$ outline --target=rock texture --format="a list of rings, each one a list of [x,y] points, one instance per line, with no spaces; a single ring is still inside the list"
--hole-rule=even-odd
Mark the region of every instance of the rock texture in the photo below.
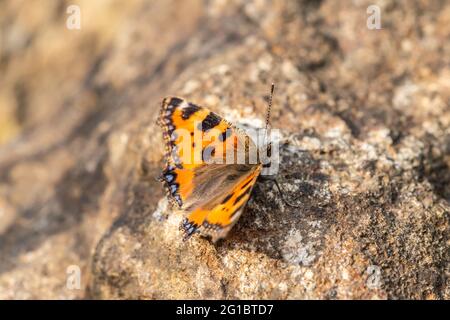
[[[377,1],[381,11],[382,30],[369,30],[366,25],[368,1],[151,1],[134,0],[121,3],[81,1],[82,30],[65,29],[66,3],[55,1],[49,6],[8,2],[0,3],[1,46],[0,63],[0,219],[0,299],[45,298],[156,299],[160,298],[317,299],[449,299],[450,123],[450,5],[445,1]],[[234,121],[262,124],[270,81],[277,83],[272,122],[283,134],[279,180],[288,199],[302,205],[299,210],[284,205],[270,181],[259,182],[243,216],[226,239],[215,244],[199,236],[183,243],[178,227],[181,217],[170,212],[160,184],[155,179],[162,165],[163,141],[155,122],[161,99],[167,95],[183,96]],[[81,268],[81,289],[67,287],[70,265]]]

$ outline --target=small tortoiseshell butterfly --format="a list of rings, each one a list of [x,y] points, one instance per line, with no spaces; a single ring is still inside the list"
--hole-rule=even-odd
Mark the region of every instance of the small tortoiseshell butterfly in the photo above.
[[[242,213],[264,164],[261,157],[257,156],[254,162],[250,160],[253,151],[260,151],[250,137],[243,131],[209,110],[175,97],[168,97],[163,100],[160,116],[158,122],[163,130],[163,135],[166,145],[166,164],[160,179],[166,187],[170,203],[186,215],[180,228],[184,231],[184,240],[189,239],[191,235],[197,232],[210,236],[214,242],[225,237]],[[268,127],[268,122],[274,87],[272,83],[272,88],[266,122],[266,134]],[[263,146],[266,156],[270,149],[270,143]]]

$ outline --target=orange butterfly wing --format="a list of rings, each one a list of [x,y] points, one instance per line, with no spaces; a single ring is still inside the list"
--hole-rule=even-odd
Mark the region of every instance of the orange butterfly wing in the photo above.
[[[236,151],[238,147],[248,143],[248,137],[239,132],[226,121],[211,111],[188,102],[182,99],[172,97],[163,100],[159,122],[163,129],[163,134],[166,144],[166,165],[163,171],[161,178],[167,188],[170,201],[189,214],[182,224],[186,239],[197,231],[212,236],[214,241],[225,236],[242,212],[261,169],[260,164],[242,166],[237,169],[235,164],[210,165],[203,157],[205,149],[212,147],[225,152],[230,148]],[[186,139],[191,139],[198,134],[201,136],[201,145],[195,145],[196,140],[187,146],[191,149],[186,151]],[[223,157],[219,151],[217,158]]]
[[[160,116],[158,121],[163,129],[163,136],[166,143],[166,165],[163,171],[162,178],[166,183],[167,190],[172,203],[176,203],[180,209],[188,197],[192,194],[193,186],[191,182],[194,176],[194,170],[207,164],[202,157],[202,153],[207,146],[214,145],[212,142],[223,144],[222,150],[232,147],[237,149],[237,137],[232,131],[229,123],[214,113],[204,108],[188,102],[179,98],[172,97],[163,99]],[[192,143],[190,161],[187,162],[183,154],[186,135],[182,136],[177,135],[180,131],[189,133],[189,138],[193,137],[198,131],[201,136],[202,146],[196,146],[195,141]],[[206,132],[213,128],[218,134],[215,142],[213,137],[207,135]],[[201,124],[201,130],[195,127],[197,124]]]

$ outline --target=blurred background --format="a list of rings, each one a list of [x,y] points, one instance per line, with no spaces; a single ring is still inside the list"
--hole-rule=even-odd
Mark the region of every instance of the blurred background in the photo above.
[[[0,299],[50,298],[55,299],[94,298],[283,298],[449,298],[445,235],[448,231],[448,206],[450,196],[450,2],[443,0],[390,1],[386,0],[311,1],[223,0],[143,1],[89,0],[3,0],[0,6]],[[322,137],[342,139],[354,150],[361,149],[361,157],[353,159],[330,155],[331,176],[339,176],[341,180],[330,183],[333,210],[351,218],[350,208],[367,208],[368,217],[374,207],[398,213],[398,219],[392,242],[380,237],[375,231],[386,227],[372,221],[354,233],[356,240],[365,237],[379,249],[352,247],[352,261],[365,261],[350,278],[341,275],[330,281],[335,272],[317,267],[316,289],[299,289],[287,280],[286,288],[247,292],[231,280],[226,293],[205,282],[205,289],[191,290],[195,275],[166,286],[168,274],[146,275],[129,267],[110,266],[111,260],[127,257],[136,243],[151,243],[142,228],[164,194],[153,178],[159,172],[163,151],[160,133],[154,124],[161,99],[167,95],[182,95],[233,119],[262,117],[271,81],[277,84],[274,113],[274,126],[292,133],[314,128],[321,144],[305,145],[318,158],[331,153]],[[392,272],[383,288],[372,291],[361,288],[366,267],[373,262]],[[129,234],[143,234],[139,241],[125,242],[129,249],[108,246],[111,236],[126,226]],[[267,255],[270,259],[283,259],[283,249],[274,241]],[[397,160],[388,171],[374,160],[381,155]],[[80,286],[70,290],[71,270],[81,271]],[[385,201],[370,187],[392,186]],[[343,189],[355,199],[374,199],[367,206],[344,199]],[[410,226],[402,212],[418,212],[416,226]],[[384,147],[370,161],[362,157],[370,153],[372,143]],[[418,235],[408,244],[414,249],[401,251],[407,234]],[[144,265],[153,255],[146,251],[136,255]],[[297,261],[293,265],[305,275],[305,266]],[[418,207],[406,209],[406,203],[418,203]],[[155,248],[171,246],[162,242],[154,244]],[[430,273],[420,277],[418,270],[426,270]],[[393,200],[405,194],[404,202]],[[144,270],[165,269],[152,266]],[[334,257],[337,266],[342,257]]]

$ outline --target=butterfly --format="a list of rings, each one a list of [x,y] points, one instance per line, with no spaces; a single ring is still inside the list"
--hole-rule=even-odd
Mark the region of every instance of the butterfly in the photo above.
[[[208,109],[176,97],[167,97],[163,99],[158,122],[162,129],[166,148],[165,157],[165,166],[160,177],[166,189],[170,204],[185,215],[180,227],[184,234],[184,240],[188,239],[197,232],[212,238],[213,242],[225,237],[241,215],[250,197],[253,188],[264,166],[267,166],[260,154],[264,154],[255,144],[251,137],[242,130]],[[270,99],[266,121],[266,133],[268,128],[274,85],[272,84]],[[265,155],[270,154],[270,142],[262,146]],[[256,150],[257,157],[250,161]]]

